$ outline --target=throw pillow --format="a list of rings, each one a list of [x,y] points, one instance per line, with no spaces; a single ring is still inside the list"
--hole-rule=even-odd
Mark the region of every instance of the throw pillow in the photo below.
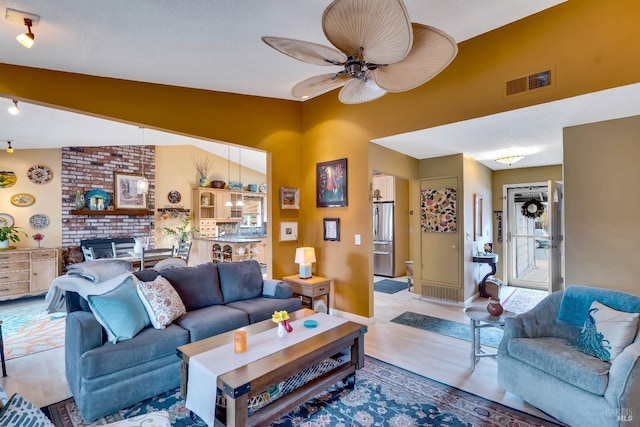
[[[577,338],[568,344],[583,352],[594,356],[606,361],[612,362],[628,345],[632,343],[636,335],[640,313],[631,313],[615,310],[594,300],[591,305],[581,333]]]
[[[47,416],[38,408],[20,395],[16,393],[11,397],[7,403],[0,411],[0,426],[25,427],[55,427]]]
[[[131,279],[127,280],[118,287],[111,291],[102,295],[90,295],[88,299],[91,310],[98,321],[107,331],[108,340],[113,343],[133,338],[139,332],[151,323],[145,308],[138,296],[136,288]]]
[[[161,276],[157,276],[154,280],[146,282],[142,281],[138,281],[137,286],[137,291],[141,301],[143,304],[154,328],[159,329],[163,329],[174,320],[186,313],[185,307],[179,295],[167,279]]]

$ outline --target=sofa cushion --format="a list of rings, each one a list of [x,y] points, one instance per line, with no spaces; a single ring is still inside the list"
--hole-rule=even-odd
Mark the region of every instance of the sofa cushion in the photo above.
[[[190,335],[190,341],[193,342],[248,325],[249,323],[248,316],[245,312],[223,305],[213,305],[215,306],[206,307],[188,312],[184,315],[177,319],[175,323],[188,331]]]
[[[132,338],[140,331],[151,323],[144,306],[138,296],[135,286],[131,280],[127,280],[115,289],[102,295],[92,295],[88,296],[88,300],[91,310],[98,321],[106,330],[109,342],[114,343]]]
[[[176,347],[189,343],[189,332],[173,323],[164,329],[160,330],[149,327],[137,334],[133,339],[121,342],[115,345],[111,343],[106,343],[100,347],[89,350],[82,355],[80,370],[84,379],[90,379],[122,371],[128,368],[135,367],[149,361],[176,354]]]
[[[228,307],[232,307],[236,309],[241,310],[249,315],[249,320],[252,324],[263,320],[270,319],[275,311],[285,310],[291,312],[298,310],[302,307],[302,301],[298,298],[279,299],[258,297],[246,300],[237,301],[227,304]]]
[[[44,413],[37,407],[17,393],[16,392],[0,410],[0,426],[23,427],[54,427],[54,425]]]
[[[153,326],[157,329],[163,329],[174,320],[187,312],[180,297],[176,291],[166,278],[159,276],[152,281],[146,282],[138,280],[137,289],[139,297],[145,308]]]
[[[608,384],[608,376],[611,364],[578,351],[567,345],[567,341],[561,338],[549,337],[541,337],[539,338],[512,338],[508,344],[508,352],[510,356],[558,378],[572,385],[599,396],[603,396]]]
[[[259,263],[255,260],[247,260],[245,261],[218,264],[218,270],[222,292],[224,296],[224,303],[227,304],[231,302],[259,297],[262,293],[263,279]]]
[[[159,275],[158,271],[157,271],[153,269],[146,269],[144,270],[139,270],[133,273],[138,279],[145,282],[149,282],[153,280]]]
[[[583,328],[580,334],[576,339],[569,342],[568,344],[580,351],[599,358],[605,361],[612,362],[628,345],[632,343],[636,335],[638,324],[639,313],[629,313],[613,309],[596,301],[591,304],[589,312],[585,320]]]
[[[159,274],[167,279],[176,290],[180,296],[184,304],[187,311],[190,311],[218,304],[223,304],[223,298],[219,283],[217,266],[213,263],[206,263],[192,267],[175,268],[162,270]]]

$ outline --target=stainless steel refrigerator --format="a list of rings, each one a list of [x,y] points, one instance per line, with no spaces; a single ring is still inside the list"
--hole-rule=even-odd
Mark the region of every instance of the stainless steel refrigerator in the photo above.
[[[374,202],[373,207],[373,232],[374,254],[374,274],[380,276],[395,277],[394,258],[394,202]]]

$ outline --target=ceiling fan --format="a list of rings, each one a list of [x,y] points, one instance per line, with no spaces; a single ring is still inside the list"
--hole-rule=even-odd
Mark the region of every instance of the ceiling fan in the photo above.
[[[344,86],[339,93],[339,100],[347,105],[372,101],[390,92],[407,91],[423,84],[438,74],[451,63],[458,51],[457,44],[448,34],[434,27],[410,22],[407,10],[402,0],[334,0],[323,13],[322,24],[325,36],[337,49],[319,44],[281,37],[263,36],[262,40],[271,47],[298,60],[317,65],[329,66],[334,65],[342,67],[340,71],[311,77],[296,84],[292,89],[292,94],[303,99]]]

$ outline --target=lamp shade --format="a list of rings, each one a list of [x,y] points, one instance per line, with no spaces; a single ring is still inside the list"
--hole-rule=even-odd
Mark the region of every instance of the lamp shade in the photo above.
[[[294,262],[299,264],[299,277],[303,279],[312,277],[312,268],[311,264],[316,261],[315,252],[313,247],[301,247],[296,249],[296,253]]]

